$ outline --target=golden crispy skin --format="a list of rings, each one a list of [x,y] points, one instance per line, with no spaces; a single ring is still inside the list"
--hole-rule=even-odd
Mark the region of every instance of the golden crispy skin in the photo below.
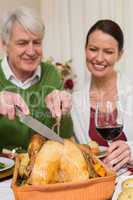
[[[45,139],[41,136],[38,134],[34,134],[36,135],[33,135],[30,143],[28,149],[28,153],[30,160],[29,158],[29,162],[27,168],[27,173],[29,176],[32,171],[36,157],[37,154],[40,150],[45,141]],[[28,181],[30,184],[30,179]]]
[[[75,181],[85,180],[89,178],[89,175],[87,163],[81,151],[78,146],[74,143],[68,140],[65,140],[64,148],[63,149],[61,159],[60,172],[60,176],[58,181],[60,182]]]
[[[56,176],[58,172],[60,165],[60,160],[61,154],[63,147],[63,145],[57,142],[51,141],[47,141],[42,147],[38,154],[37,154],[36,158],[32,172],[31,177],[31,184],[34,185],[41,185],[45,184],[52,183],[56,182]]]
[[[35,156],[33,155],[36,155],[39,151],[45,140],[43,137],[38,134],[34,134],[36,135],[33,135],[30,143],[28,149],[28,153],[30,158],[33,157]]]
[[[72,142],[68,140],[65,140],[64,145],[54,141],[49,141],[45,142],[36,157],[33,169],[31,175],[31,184],[34,185],[44,185],[44,184],[60,182],[73,181],[85,180],[89,178],[89,174],[87,164],[81,151],[77,146],[77,145]]]
[[[28,177],[29,173],[28,175],[27,167],[29,162],[29,157],[28,153],[21,153],[19,156],[20,160],[19,173],[19,174],[22,178],[23,176]]]

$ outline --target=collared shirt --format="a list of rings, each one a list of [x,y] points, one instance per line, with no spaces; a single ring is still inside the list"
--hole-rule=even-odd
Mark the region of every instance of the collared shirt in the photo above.
[[[2,68],[2,69],[7,80],[11,81],[14,84],[20,88],[25,89],[26,89],[33,85],[39,81],[41,76],[41,69],[40,65],[38,66],[36,70],[32,76],[32,77],[29,78],[23,82],[21,80],[17,79],[17,78],[10,67],[7,60],[7,59],[6,55],[3,59],[1,64]]]

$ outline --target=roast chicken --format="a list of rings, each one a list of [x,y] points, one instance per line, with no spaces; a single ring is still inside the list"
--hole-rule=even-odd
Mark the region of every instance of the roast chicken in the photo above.
[[[64,140],[64,144],[62,144],[58,142],[49,140],[45,141],[44,140],[41,136],[37,135],[35,135],[32,139],[28,149],[28,153],[26,156],[26,158],[21,160],[19,174],[21,177],[25,177],[26,183],[26,184],[39,185],[43,185],[52,183],[75,182],[90,179],[88,178],[99,176],[98,173],[96,173],[95,169],[94,160],[91,159],[91,156],[88,157],[89,154],[86,154],[83,147],[67,139]]]

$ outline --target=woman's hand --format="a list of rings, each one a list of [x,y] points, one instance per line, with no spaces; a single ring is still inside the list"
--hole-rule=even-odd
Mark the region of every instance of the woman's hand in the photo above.
[[[72,99],[71,95],[67,92],[65,91],[56,90],[52,91],[50,94],[49,93],[45,99],[45,102],[47,107],[50,111],[52,115],[52,117],[56,117],[60,118],[62,114],[66,114],[66,113],[70,112],[72,105]]]
[[[14,119],[16,114],[15,110],[15,106],[18,106],[24,114],[29,114],[29,110],[28,107],[20,95],[16,93],[6,91],[2,91],[1,93],[0,91],[0,114],[6,116],[11,120],[13,120]]]
[[[110,146],[107,151],[108,153],[107,157],[103,160],[105,164],[109,167],[110,167],[114,170],[117,171],[131,160],[131,154],[130,149],[128,145],[125,141],[117,140],[119,141],[114,141]]]

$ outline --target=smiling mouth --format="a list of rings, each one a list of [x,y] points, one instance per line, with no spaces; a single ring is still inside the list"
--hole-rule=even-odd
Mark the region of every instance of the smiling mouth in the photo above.
[[[38,58],[36,57],[31,57],[27,58],[22,58],[25,60],[29,61],[30,60],[34,60]]]
[[[36,58],[27,58],[29,59],[23,58],[23,61],[28,63],[32,63],[36,61],[38,59]]]
[[[98,71],[103,71],[108,67],[104,65],[103,65],[93,64],[93,68]]]

